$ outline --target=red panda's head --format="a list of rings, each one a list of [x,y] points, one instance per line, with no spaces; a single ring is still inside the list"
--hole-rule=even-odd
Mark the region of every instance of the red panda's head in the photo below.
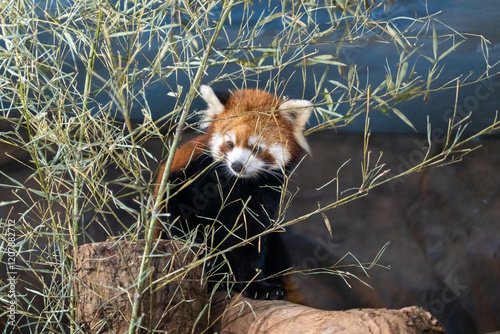
[[[305,100],[285,100],[261,90],[248,89],[232,91],[222,94],[217,94],[209,87],[204,85],[200,87],[201,95],[209,106],[204,112],[202,126],[206,129],[209,140],[208,146],[211,154],[215,160],[220,161],[226,165],[230,173],[238,177],[249,178],[258,176],[259,174],[279,169],[283,170],[288,165],[297,163],[303,150],[308,151],[308,146],[303,134],[304,129],[312,110],[312,102]]]

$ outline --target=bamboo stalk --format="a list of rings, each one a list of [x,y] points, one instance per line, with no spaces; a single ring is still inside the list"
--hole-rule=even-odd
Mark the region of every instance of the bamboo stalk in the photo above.
[[[84,137],[88,108],[88,102],[91,91],[92,81],[95,63],[96,54],[103,16],[103,10],[99,6],[99,11],[97,24],[90,50],[88,66],[87,65],[84,89],[84,95],[82,115],[82,120],[80,124],[79,133],[77,152],[75,157],[78,162],[82,162],[82,149],[84,142]],[[80,233],[81,215],[79,203],[80,194],[83,188],[84,176],[78,171],[75,172],[75,181],[73,189],[73,213],[72,240],[73,248],[76,249],[79,245],[78,237]],[[71,332],[75,332],[75,311],[76,299],[75,295],[74,282],[72,282],[70,289],[70,301],[71,307],[70,311],[71,325]]]
[[[135,292],[133,300],[134,300],[133,311],[128,334],[133,334],[138,326],[139,312],[146,277],[143,277],[150,265],[149,258],[152,249],[154,230],[154,225],[159,211],[162,205],[167,205],[167,203],[163,203],[162,198],[169,189],[168,179],[175,152],[178,146],[191,105],[197,93],[197,89],[200,84],[207,67],[209,58],[216,41],[234,3],[234,0],[224,0],[223,11],[210,40],[206,47],[205,52],[195,76],[191,87],[186,96],[180,119],[176,127],[175,133],[160,185],[158,195],[155,201],[153,211],[148,226],[146,226],[146,242]]]

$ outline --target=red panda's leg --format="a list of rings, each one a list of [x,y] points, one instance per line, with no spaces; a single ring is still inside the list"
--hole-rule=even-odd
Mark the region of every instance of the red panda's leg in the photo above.
[[[305,305],[306,305],[306,303],[302,294],[299,290],[296,283],[291,275],[286,275],[288,276],[283,277],[283,283],[287,296],[287,301],[298,304]]]
[[[226,254],[227,261],[231,267],[231,270],[237,283],[235,284],[234,289],[243,293],[244,296],[254,299],[265,300],[263,299],[278,300],[286,299],[286,293],[281,283],[276,280],[266,280],[263,272],[256,276],[256,269],[263,269],[266,254],[262,249],[260,253],[258,248],[254,245],[245,245],[232,250]]]

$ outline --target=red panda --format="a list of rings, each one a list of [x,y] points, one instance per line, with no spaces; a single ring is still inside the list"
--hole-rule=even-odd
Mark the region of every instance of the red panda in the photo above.
[[[246,89],[218,93],[204,85],[198,90],[208,106],[200,120],[205,133],[181,146],[175,155],[169,178],[174,186],[166,210],[169,214],[167,225],[158,222],[156,237],[163,231],[162,237],[182,236],[195,230],[198,243],[206,242],[208,248],[222,250],[235,247],[213,262],[214,276],[231,273],[234,280],[234,289],[253,299],[287,299],[282,275],[276,275],[292,267],[279,233],[269,233],[239,247],[234,246],[275,226],[278,216],[281,197],[281,189],[286,176],[309,149],[303,133],[312,110],[312,102],[305,100],[285,100],[261,90]],[[165,164],[160,169],[157,184],[161,181]],[[153,195],[158,196],[158,184]]]

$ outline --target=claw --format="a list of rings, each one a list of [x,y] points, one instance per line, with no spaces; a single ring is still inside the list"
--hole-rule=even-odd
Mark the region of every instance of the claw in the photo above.
[[[257,299],[258,293],[256,290],[255,294],[254,299]]]
[[[267,292],[266,295],[265,299],[267,299],[265,300],[269,299],[269,292]]]

